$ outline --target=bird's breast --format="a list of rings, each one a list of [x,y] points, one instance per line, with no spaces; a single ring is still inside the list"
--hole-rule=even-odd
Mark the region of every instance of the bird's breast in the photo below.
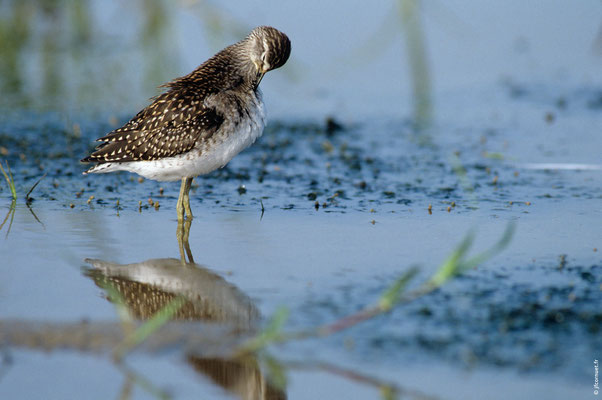
[[[205,174],[224,166],[235,156],[243,150],[253,144],[258,137],[262,135],[265,126],[266,116],[265,108],[260,94],[249,98],[242,107],[230,108],[230,115],[224,115],[224,121],[220,127],[210,139],[198,143],[194,150],[190,152],[190,156],[195,158],[192,166],[197,173],[189,176],[195,176]]]

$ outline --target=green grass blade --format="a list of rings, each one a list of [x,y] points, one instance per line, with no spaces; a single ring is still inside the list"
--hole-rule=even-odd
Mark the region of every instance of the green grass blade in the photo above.
[[[489,249],[465,261],[466,254],[474,239],[474,231],[468,233],[460,244],[435,273],[427,283],[427,284],[437,288],[450,279],[488,260],[507,247],[513,236],[515,229],[515,223],[509,222],[501,238]]]
[[[158,387],[153,382],[153,381],[138,373],[123,363],[116,363],[116,367],[123,373],[126,378],[125,386],[121,393],[120,399],[130,399],[132,390],[131,384],[135,384],[148,394],[154,398],[164,400],[168,400],[172,398],[169,393]]]
[[[461,260],[464,258],[474,239],[474,231],[470,231],[464,238],[460,244],[444,262],[426,284],[436,287],[438,287],[464,270]]]
[[[431,278],[424,283],[417,289],[402,296],[408,284],[418,272],[418,267],[413,267],[407,271],[384,292],[379,300],[378,305],[361,309],[360,311],[329,324],[323,325],[313,329],[297,332],[282,333],[282,328],[288,316],[288,309],[280,308],[263,331],[242,345],[238,353],[243,354],[256,352],[275,342],[282,342],[313,337],[327,336],[346,329],[390,311],[394,307],[401,303],[407,303],[431,292],[466,271],[489,259],[507,247],[513,236],[516,224],[510,222],[501,238],[489,249],[467,260],[467,254],[475,238],[474,230],[469,231],[447,259],[441,265]]]
[[[282,328],[289,315],[289,310],[285,307],[280,307],[274,314],[274,315],[264,330],[254,337],[248,340],[241,348],[243,353],[248,352],[254,352],[267,346],[267,345],[280,339],[282,335]]]
[[[96,283],[107,293],[107,298],[115,307],[118,316],[124,328],[126,334],[133,332],[133,324],[134,320],[129,311],[128,307],[127,307],[125,298],[121,294],[109,281],[104,280],[100,280]]]
[[[6,163],[6,167],[7,165],[8,172],[10,179],[10,187],[12,195],[14,200],[18,199],[17,198],[16,190],[13,175],[12,177],[12,172],[8,163],[7,161]]]
[[[477,255],[463,263],[464,264],[463,269],[466,270],[471,269],[491,258],[500,252],[507,247],[511,240],[515,232],[516,224],[512,221],[508,223],[503,235],[498,242],[494,244],[491,248],[478,255]]]
[[[379,301],[379,308],[384,311],[390,310],[399,300],[401,295],[405,289],[410,280],[412,280],[418,272],[418,267],[414,267],[407,271],[387,289],[381,297]]]
[[[262,357],[265,366],[267,370],[267,375],[268,379],[273,386],[285,392],[288,380],[285,366],[276,359],[264,353]]]
[[[0,162],[0,168],[11,191],[13,200],[16,200],[17,198],[16,190],[13,177],[8,162],[6,162],[6,164],[8,171],[8,175],[7,173],[3,167],[1,160]]]
[[[152,334],[167,323],[175,314],[187,301],[184,297],[178,296],[156,313],[150,319],[140,326],[121,343],[115,350],[114,354],[116,358],[120,359],[124,354],[144,341]]]
[[[392,388],[388,386],[381,386],[380,389],[380,398],[384,400],[393,400],[397,399],[397,394],[394,388]]]

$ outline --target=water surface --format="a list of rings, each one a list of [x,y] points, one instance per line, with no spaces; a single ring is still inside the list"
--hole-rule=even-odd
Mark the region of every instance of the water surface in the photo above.
[[[599,4],[549,2],[544,9],[520,3],[420,3],[418,15],[398,4],[349,4],[345,10],[314,2],[284,6],[277,2],[255,7],[243,2],[218,7],[209,3],[126,7],[112,2],[83,2],[78,12],[60,3],[55,10],[26,9],[32,29],[19,47],[4,48],[5,90],[0,129],[0,155],[11,167],[19,197],[14,205],[4,180],[0,185],[0,249],[0,335],[3,344],[0,397],[92,398],[380,398],[394,392],[399,398],[590,398],[593,391],[593,361],[601,357],[602,174],[599,60]],[[284,69],[272,72],[262,84],[271,119],[262,138],[223,169],[196,180],[190,197],[195,217],[186,233],[193,262],[181,266],[181,230],[174,217],[179,184],[153,182],[123,173],[84,177],[78,160],[91,150],[93,140],[124,122],[155,93],[153,87],[190,70],[217,49],[264,22],[287,32],[293,43],[293,57]],[[507,249],[435,292],[333,336],[270,346],[268,352],[289,377],[283,386],[265,358],[231,359],[233,348],[256,333],[283,306],[291,313],[284,328],[292,332],[332,322],[377,302],[388,286],[415,264],[421,268],[412,288],[432,274],[472,229],[476,232],[471,254],[485,250],[498,241],[510,221],[517,226]],[[108,285],[120,292],[134,317],[143,321],[180,295],[187,302],[172,321],[117,365],[110,353],[125,335]],[[408,35],[424,39],[428,74],[412,74]],[[428,88],[429,107],[414,102],[416,87]],[[3,24],[8,24],[17,7],[12,2],[0,8]],[[45,174],[26,204],[25,193]],[[52,17],[64,24],[34,24]],[[419,24],[399,22],[417,15]],[[415,85],[427,76],[429,85]]]

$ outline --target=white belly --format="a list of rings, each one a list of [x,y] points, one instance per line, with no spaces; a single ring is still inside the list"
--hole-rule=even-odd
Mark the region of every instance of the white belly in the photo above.
[[[208,141],[199,144],[190,151],[184,154],[159,160],[100,164],[87,172],[102,173],[122,170],[136,173],[148,179],[160,181],[175,181],[187,177],[194,177],[208,173],[227,164],[233,157],[253,143],[263,132],[266,117],[264,105],[259,97],[249,109],[249,118],[244,119],[237,125],[227,119]]]

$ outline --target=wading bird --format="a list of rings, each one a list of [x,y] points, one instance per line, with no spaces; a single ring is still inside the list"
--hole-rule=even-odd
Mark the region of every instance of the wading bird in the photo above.
[[[262,26],[254,29],[245,39],[222,50],[189,74],[176,79],[164,85],[168,90],[154,98],[152,103],[123,126],[98,139],[101,143],[91,155],[80,161],[98,163],[83,173],[104,173],[123,170],[136,173],[146,178],[159,181],[182,181],[177,206],[178,221],[193,217],[190,206],[189,193],[193,178],[210,172],[225,165],[237,154],[250,145],[262,134],[265,124],[265,110],[259,85],[265,73],[284,65],[290,55],[291,43],[285,34],[272,27]]]

